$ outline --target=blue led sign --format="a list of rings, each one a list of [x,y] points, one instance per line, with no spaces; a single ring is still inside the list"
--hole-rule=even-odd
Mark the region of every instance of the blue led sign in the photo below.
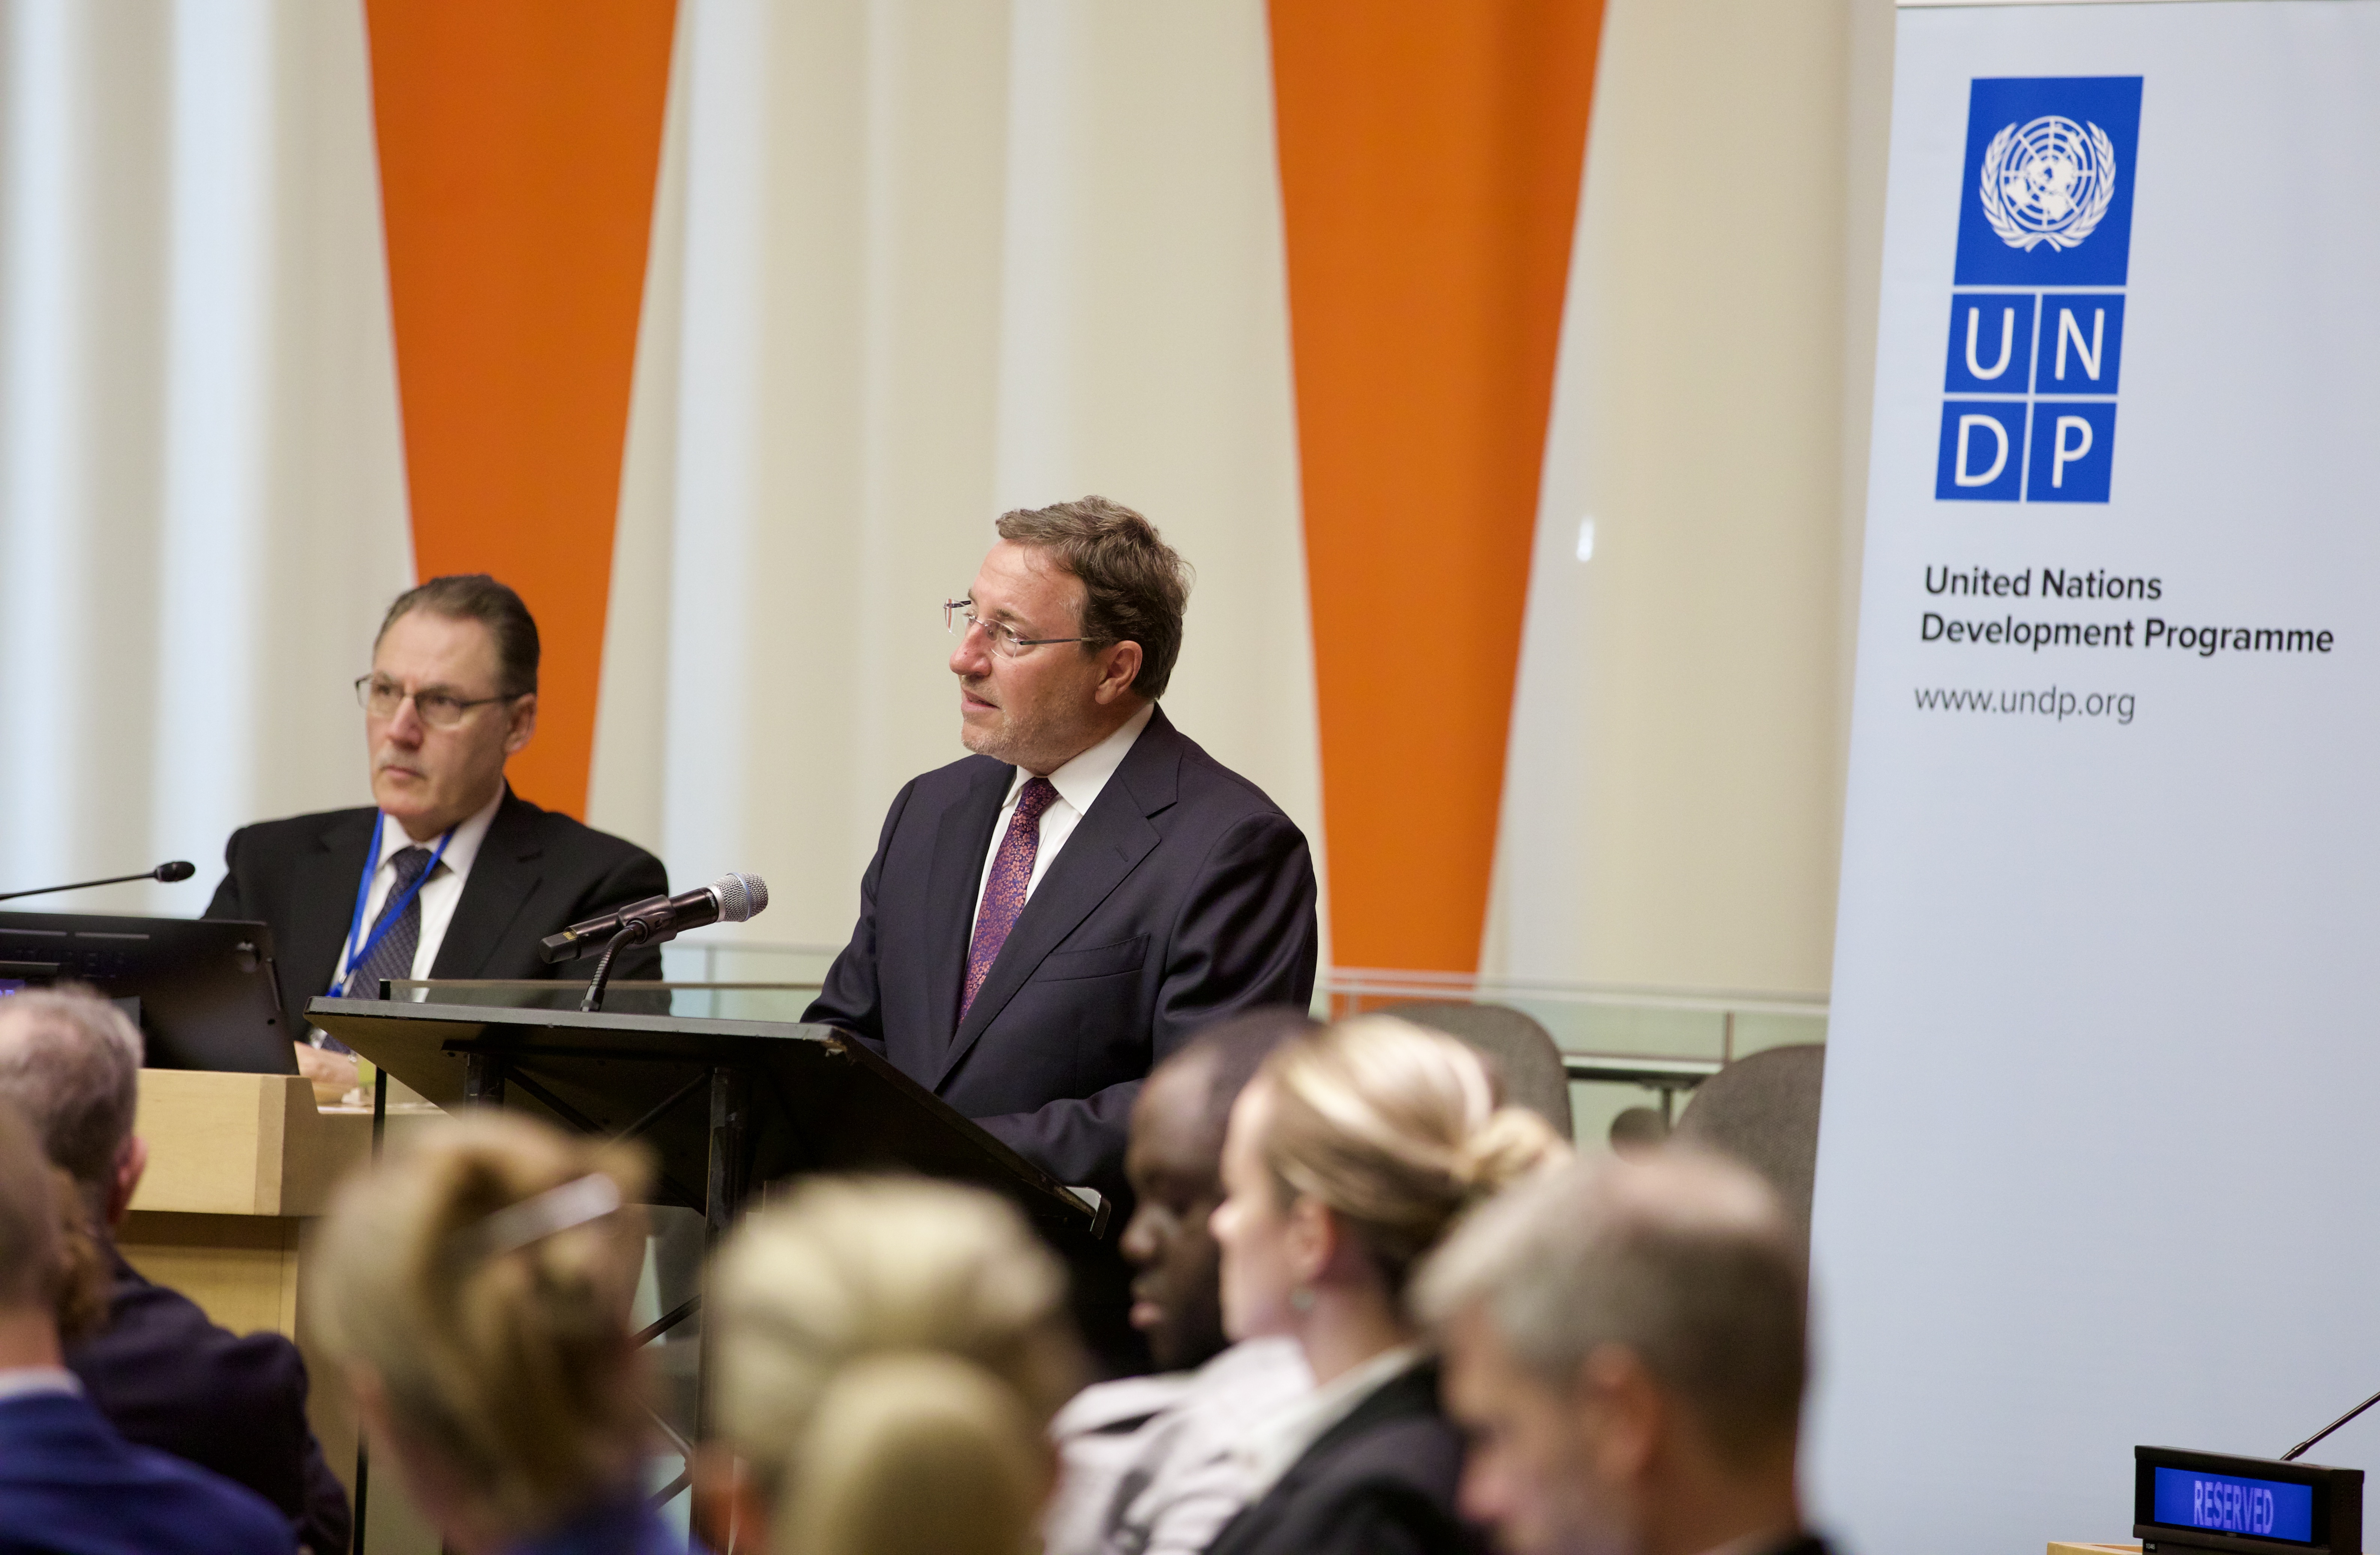
[[[2154,1521],[2159,1524],[2300,1543],[2313,1542],[2313,1488],[2306,1484],[2265,1480],[2158,1465],[2155,1471]]]

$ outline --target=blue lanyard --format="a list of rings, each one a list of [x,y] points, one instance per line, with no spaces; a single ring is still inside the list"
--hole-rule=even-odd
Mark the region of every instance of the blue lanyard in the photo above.
[[[427,866],[398,899],[384,909],[375,926],[359,949],[353,949],[343,959],[325,997],[342,997],[341,991],[357,966],[366,962],[435,869],[454,833],[452,827],[441,838]],[[354,946],[361,930],[370,884],[380,866],[385,814],[377,813],[366,868],[359,881],[349,929],[342,950]]]

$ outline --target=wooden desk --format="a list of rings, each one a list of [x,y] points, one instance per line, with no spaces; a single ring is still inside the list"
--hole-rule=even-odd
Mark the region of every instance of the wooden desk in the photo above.
[[[182,1292],[223,1327],[242,1333],[270,1329],[298,1341],[310,1371],[310,1418],[328,1461],[344,1484],[352,1479],[357,1436],[353,1408],[337,1370],[318,1357],[303,1316],[301,1279],[317,1224],[339,1179],[369,1159],[372,1119],[368,1110],[318,1110],[310,1083],[297,1076],[142,1070],[136,1128],[151,1150],[148,1167],[117,1241],[128,1260],[147,1278]]]

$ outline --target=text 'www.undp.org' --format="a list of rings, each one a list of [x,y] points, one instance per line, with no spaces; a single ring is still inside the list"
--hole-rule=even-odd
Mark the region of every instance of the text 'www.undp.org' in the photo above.
[[[2010,690],[1986,690],[1917,688],[1914,694],[1918,710],[1998,715],[2029,715],[2062,721],[2071,717],[2111,718],[2119,724],[2131,724],[2135,713],[2135,696],[2131,693],[2078,692],[2052,686],[2045,689]]]

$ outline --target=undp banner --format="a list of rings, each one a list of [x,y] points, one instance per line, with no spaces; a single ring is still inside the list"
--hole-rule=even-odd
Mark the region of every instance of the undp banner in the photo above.
[[[1812,1450],[1815,1510],[1856,1551],[2023,1551],[2055,1539],[2128,1541],[2135,1443],[2275,1455],[2380,1385],[2380,6],[2370,0],[2260,0],[2251,3],[1978,6],[1900,10],[1864,586],[1834,999],[1814,1233],[1819,1374]],[[2380,1469],[2380,1411],[2316,1449],[2316,1461]]]

